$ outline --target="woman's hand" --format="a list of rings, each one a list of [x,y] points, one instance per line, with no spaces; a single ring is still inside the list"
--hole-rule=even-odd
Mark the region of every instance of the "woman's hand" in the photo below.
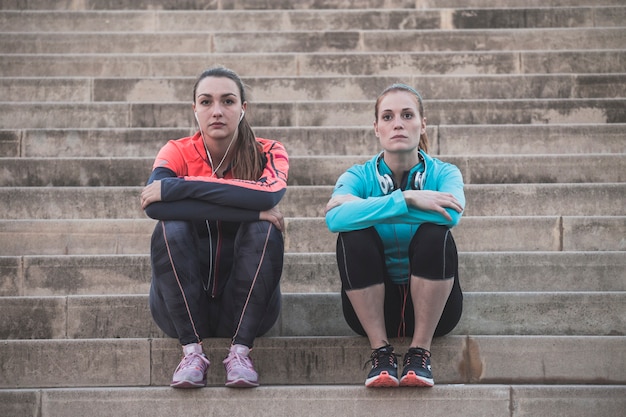
[[[156,180],[149,184],[142,190],[141,197],[141,204],[143,210],[152,203],[156,202],[161,201],[161,184],[160,180]]]
[[[450,208],[460,213],[463,211],[463,208],[458,200],[451,194],[437,191],[425,190],[409,190],[403,191],[403,195],[407,204],[408,205],[426,211],[434,211],[440,213],[448,220],[452,220],[450,214],[444,209]]]
[[[360,198],[350,194],[346,194],[342,195],[338,195],[331,198],[327,204],[325,208],[325,214],[332,209],[339,206],[344,203],[350,201],[357,200],[361,199]]]
[[[259,215],[259,219],[271,222],[273,225],[281,231],[284,231],[284,218],[283,214],[279,211],[278,206],[274,206],[274,207],[270,209],[265,211],[261,211]]]

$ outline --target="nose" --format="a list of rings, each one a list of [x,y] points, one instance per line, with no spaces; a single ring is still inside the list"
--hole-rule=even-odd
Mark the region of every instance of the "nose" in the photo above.
[[[219,104],[215,104],[213,107],[212,112],[212,116],[222,116],[223,114],[223,112],[221,107]]]

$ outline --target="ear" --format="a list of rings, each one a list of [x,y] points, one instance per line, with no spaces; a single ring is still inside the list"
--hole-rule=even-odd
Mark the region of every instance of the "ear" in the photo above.
[[[426,132],[426,117],[422,118],[421,124],[420,135],[425,134]]]
[[[380,137],[379,134],[378,128],[377,121],[374,121],[373,125],[375,134],[375,136],[379,138]]]

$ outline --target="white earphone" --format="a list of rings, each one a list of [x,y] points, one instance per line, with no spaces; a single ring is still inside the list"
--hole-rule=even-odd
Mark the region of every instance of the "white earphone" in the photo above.
[[[231,140],[220,162],[216,168],[213,167],[213,163],[212,158],[206,143],[202,129],[200,128],[200,133],[202,137],[205,150],[207,154],[208,161],[206,161],[213,171],[212,176],[216,174],[222,165],[225,160],[230,148],[236,137],[238,131],[237,127],[234,132]],[[200,127],[200,122],[198,118],[197,111],[194,111],[194,115],[197,122]],[[245,110],[242,109],[242,112],[239,119],[239,124],[243,118],[245,114]]]
[[[381,152],[377,158],[376,163],[375,170],[380,188],[384,195],[386,195],[398,188],[393,178],[388,174],[381,174],[379,169],[381,160],[383,156],[383,152]],[[416,171],[412,179],[413,180],[409,179],[409,184],[411,184],[411,189],[415,190],[419,190],[423,189],[425,178],[425,168],[424,172],[420,172]],[[418,152],[420,158],[423,162],[423,156]]]

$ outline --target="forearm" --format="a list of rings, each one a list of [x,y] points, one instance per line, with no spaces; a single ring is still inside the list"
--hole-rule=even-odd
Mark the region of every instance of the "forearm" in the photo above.
[[[189,199],[198,200],[213,204],[261,211],[270,209],[279,203],[286,190],[284,186],[274,187],[258,186],[254,183],[234,180],[211,181],[191,180],[180,178],[164,178],[161,182],[162,197],[163,201],[173,201]]]
[[[155,202],[146,207],[145,212],[148,216],[154,219],[161,220],[217,220],[237,222],[244,222],[255,221],[259,219],[259,211],[217,205],[197,200],[189,200],[190,199],[170,202]]]
[[[386,221],[386,223],[399,223],[416,224],[431,223],[439,225],[443,225],[451,228],[455,226],[459,223],[462,214],[452,209],[445,209],[451,219],[447,219],[443,214],[432,211],[426,211],[410,207],[409,207],[408,212],[396,218],[391,218]]]
[[[176,177],[176,174],[168,168],[164,168],[160,167],[153,170],[146,184],[147,185],[148,185],[155,181],[164,179],[165,178],[169,178]]]
[[[399,190],[386,196],[378,197],[370,197],[366,199],[360,199],[346,202],[336,207],[329,210],[326,215],[326,224],[331,232],[340,232],[356,230],[360,230],[382,222],[387,222],[391,219],[407,213],[407,207],[401,192]]]

